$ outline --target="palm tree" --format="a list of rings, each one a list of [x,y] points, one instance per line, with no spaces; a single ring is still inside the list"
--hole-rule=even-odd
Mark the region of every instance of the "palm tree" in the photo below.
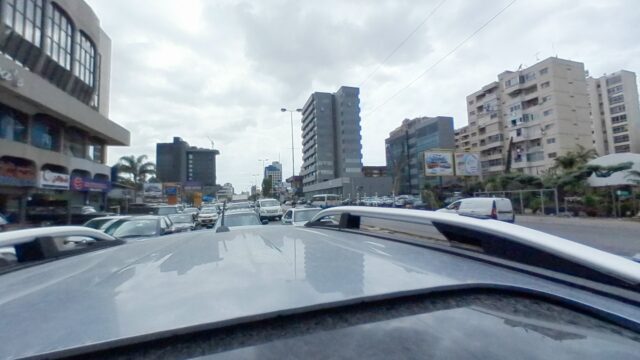
[[[581,166],[586,164],[588,161],[597,157],[597,152],[593,149],[587,149],[581,145],[578,144],[575,151],[570,151],[563,155],[559,156],[554,159],[555,163],[553,167],[555,169],[559,169],[565,172],[571,171],[576,169]]]
[[[118,180],[125,182],[131,181],[137,191],[142,188],[142,184],[146,182],[148,176],[153,176],[156,174],[155,165],[153,162],[147,161],[147,155],[141,155],[137,157],[133,155],[128,156],[124,156],[120,158],[117,166],[120,173],[127,175]]]
[[[637,185],[640,185],[640,171],[638,170],[628,170],[626,176],[625,174],[625,178],[629,179],[631,182]]]

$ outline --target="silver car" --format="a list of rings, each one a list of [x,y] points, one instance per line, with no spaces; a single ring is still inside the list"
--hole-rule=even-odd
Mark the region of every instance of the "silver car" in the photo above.
[[[304,226],[255,226],[216,233],[208,231],[182,233],[140,242],[119,242],[106,237],[92,244],[109,244],[93,250],[88,240],[68,244],[84,250],[67,256],[59,248],[74,233],[56,234],[53,227],[44,232],[14,231],[0,234],[0,247],[15,247],[17,261],[0,268],[0,359],[31,357],[54,358],[73,356],[77,358],[240,358],[263,359],[299,358],[570,359],[637,359],[640,346],[640,263],[514,224],[427,211],[355,207],[335,207],[319,212]],[[85,237],[109,235],[82,227]]]
[[[306,224],[310,220],[319,212],[323,209],[320,208],[291,208],[286,211],[281,220],[282,224],[287,225],[302,226]]]

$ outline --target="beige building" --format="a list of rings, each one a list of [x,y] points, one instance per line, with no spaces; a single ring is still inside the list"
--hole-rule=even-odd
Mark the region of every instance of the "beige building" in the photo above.
[[[98,17],[84,1],[64,0],[2,0],[0,7],[0,212],[11,217],[11,222],[24,222],[29,212],[29,201],[42,205],[49,201],[65,201],[71,205],[92,205],[98,208],[106,206],[106,194],[111,186],[111,169],[107,165],[106,148],[113,145],[129,145],[130,133],[108,118],[110,71],[111,41],[101,28]]]
[[[593,134],[593,145],[600,156],[616,153],[640,153],[640,108],[638,96],[638,91],[635,73],[624,70],[597,78],[588,77],[587,81],[590,97]]]
[[[584,64],[577,62],[556,58],[549,58],[532,66],[514,71],[506,71],[498,75],[498,81],[488,84],[467,97],[468,126],[456,131],[456,148],[463,150],[480,152],[484,176],[489,176],[503,173],[507,165],[508,152],[511,152],[511,168],[516,171],[534,175],[539,175],[554,164],[554,158],[576,148],[577,143],[590,149],[592,141],[589,99],[587,91]]]

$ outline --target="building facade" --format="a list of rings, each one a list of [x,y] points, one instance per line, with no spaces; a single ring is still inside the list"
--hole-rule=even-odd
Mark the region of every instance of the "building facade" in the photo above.
[[[156,143],[156,176],[162,182],[184,183],[199,184],[203,187],[214,187],[216,184],[216,156],[220,154],[218,150],[193,147],[179,137],[174,137],[172,143]]]
[[[589,98],[584,64],[554,57],[546,59],[532,66],[514,71],[506,71],[498,75],[498,81],[489,84],[467,97],[468,126],[456,130],[456,149],[480,152],[483,174],[489,176],[503,173],[509,166],[512,170],[533,175],[540,175],[554,165],[554,158],[575,150],[578,144],[588,149],[592,147],[592,139]]]
[[[303,107],[302,116],[303,159],[300,174],[303,178],[303,187],[309,187],[336,178],[361,176],[362,168],[362,158],[359,97],[359,89],[352,87],[341,87],[335,94],[315,92],[311,96]]]
[[[431,149],[446,149],[453,150],[455,146],[453,123],[453,117],[437,116],[439,117],[424,117],[404,120],[401,126],[393,130],[385,141],[386,159],[388,172],[393,180],[394,193],[399,194],[411,194],[418,195],[427,182],[432,183],[439,179],[426,178],[424,168],[424,152]]]
[[[264,178],[270,178],[272,183],[272,188],[278,188],[282,187],[282,165],[279,161],[275,161],[270,165],[266,166],[264,170]]]
[[[130,135],[128,131],[109,119],[109,98],[111,41],[101,28],[98,17],[84,1],[60,0],[5,0],[0,2],[0,115],[0,212],[11,214],[12,220],[18,222],[26,221],[28,216],[29,198],[42,204],[48,201],[65,201],[72,206],[87,204],[103,208],[111,183],[111,169],[107,166],[106,147],[129,145]]]
[[[636,73],[624,70],[596,78],[589,77],[587,80],[590,99],[593,136],[593,145],[600,156],[616,153],[640,153],[640,109]]]

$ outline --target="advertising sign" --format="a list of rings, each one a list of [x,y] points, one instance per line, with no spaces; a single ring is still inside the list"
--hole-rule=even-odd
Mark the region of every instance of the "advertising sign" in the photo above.
[[[36,186],[37,181],[36,170],[34,166],[30,164],[28,165],[15,162],[12,159],[4,158],[0,160],[0,185],[23,187],[31,187]]]
[[[186,191],[201,191],[202,189],[202,185],[200,182],[194,181],[188,181],[183,184],[183,189]]]
[[[425,176],[454,176],[453,153],[449,151],[426,151],[424,154],[424,160]]]
[[[47,189],[66,190],[70,189],[70,176],[67,174],[59,173],[48,170],[44,170],[40,172],[38,179],[38,187]]]
[[[111,188],[111,182],[104,180],[97,180],[89,178],[85,178],[77,176],[72,176],[70,182],[72,190],[79,191],[108,192]]]
[[[481,174],[480,158],[479,153],[455,153],[455,160],[456,176],[480,176]]]
[[[143,186],[143,196],[146,197],[162,197],[162,184],[160,183],[144,183]]]

